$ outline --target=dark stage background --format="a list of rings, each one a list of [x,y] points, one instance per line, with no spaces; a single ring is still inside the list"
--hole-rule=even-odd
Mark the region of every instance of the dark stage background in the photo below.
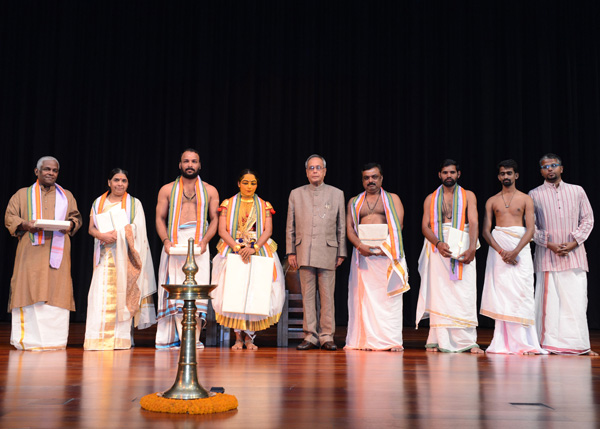
[[[201,151],[202,178],[218,188],[221,199],[235,194],[237,173],[246,166],[257,170],[260,176],[259,195],[272,202],[276,210],[274,236],[284,257],[287,198],[290,190],[307,182],[302,162],[314,151],[328,160],[327,183],[343,189],[347,198],[361,192],[360,165],[375,160],[384,165],[384,188],[400,195],[406,209],[404,234],[412,288],[404,297],[404,325],[413,327],[419,283],[417,262],[423,242],[420,227],[423,199],[438,185],[437,168],[443,157],[460,159],[463,169],[462,185],[477,194],[482,224],[484,201],[499,190],[495,164],[510,156],[522,165],[518,187],[525,192],[543,182],[536,163],[543,153],[553,151],[563,156],[565,181],[584,186],[595,209],[600,208],[597,186],[598,143],[600,134],[600,58],[597,2],[452,1],[337,2],[263,1],[170,2],[150,1],[37,1],[3,2],[0,8],[0,140],[3,145],[0,200],[5,207],[13,192],[32,183],[36,159],[50,153],[61,161],[59,183],[74,193],[85,220],[84,228],[73,238],[73,276],[77,309],[73,321],[84,321],[92,264],[92,239],[86,232],[91,201],[104,191],[108,171],[117,165],[130,171],[130,192],[144,203],[156,270],[161,246],[153,226],[157,190],[176,177],[179,152],[191,145]],[[590,327],[600,328],[598,278],[599,233],[595,230],[586,245],[590,262],[588,315]],[[6,308],[16,243],[6,232],[0,236],[1,307]],[[349,265],[347,261],[338,272],[336,307],[338,325],[347,323],[347,282]],[[478,255],[480,294],[488,246],[483,243]],[[481,326],[492,326],[492,320],[481,317]],[[2,312],[1,321],[11,317]]]

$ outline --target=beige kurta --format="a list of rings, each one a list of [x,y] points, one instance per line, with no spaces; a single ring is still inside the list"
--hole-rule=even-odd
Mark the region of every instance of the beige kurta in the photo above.
[[[73,196],[69,191],[65,190],[68,203],[66,219],[74,223],[74,227],[69,234],[65,235],[64,248],[64,255],[60,266],[57,270],[50,267],[50,255],[52,232],[45,232],[45,244],[37,246],[33,246],[28,233],[17,229],[19,225],[28,220],[27,207],[28,188],[21,188],[9,201],[5,216],[5,225],[11,234],[19,239],[15,259],[13,275],[11,281],[11,291],[8,310],[31,305],[41,302],[71,311],[75,311],[71,273],[70,238],[82,225],[82,219]],[[53,185],[49,190],[42,189],[42,215],[43,219],[64,220],[54,218],[56,193],[56,189]]]

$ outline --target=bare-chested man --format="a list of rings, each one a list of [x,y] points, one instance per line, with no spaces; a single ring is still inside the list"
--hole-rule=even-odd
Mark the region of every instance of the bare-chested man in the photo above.
[[[419,261],[419,270],[421,277],[421,284],[418,301],[416,323],[425,318],[430,318],[430,330],[426,345],[427,351],[460,352],[469,350],[473,353],[483,353],[476,343],[477,335],[476,292],[476,274],[475,255],[478,239],[478,219],[476,198],[473,192],[466,190],[457,184],[461,174],[459,163],[451,159],[447,159],[442,162],[438,175],[443,184],[425,199],[422,223],[422,230],[425,240]]]
[[[402,241],[402,231],[404,210],[399,197],[382,189],[383,175],[381,165],[374,163],[369,163],[362,168],[362,181],[365,191],[349,201],[347,211],[347,237],[355,248],[352,258],[348,296],[349,318],[345,349],[380,350],[403,351],[402,329],[403,325],[403,311],[402,293],[409,290],[407,270]]]
[[[201,166],[198,152],[194,149],[186,149],[181,155],[179,166],[181,174],[176,180],[162,187],[159,192],[156,210],[156,226],[157,232],[164,246],[162,251],[159,272],[159,284],[180,284],[186,279],[182,269],[185,263],[189,238],[193,237],[195,245],[199,247],[195,254],[198,271],[196,278],[197,284],[208,284],[210,280],[210,260],[207,248],[209,242],[217,232],[218,224],[217,210],[219,203],[219,197],[216,188],[200,180],[199,173]],[[181,337],[182,301],[168,300],[168,294],[164,288],[159,287],[156,345],[157,348],[167,348],[179,346]],[[197,300],[198,315],[206,312],[207,302],[203,300]],[[203,348],[203,344],[198,340],[202,324],[200,322],[196,331],[198,348]]]
[[[533,263],[529,244],[535,232],[535,225],[533,200],[526,194],[517,190],[515,183],[519,176],[517,163],[510,159],[498,163],[498,178],[502,185],[501,191],[486,201],[483,231],[483,236],[490,247],[487,260],[485,280],[480,313],[495,320],[494,336],[487,352],[509,354],[548,354],[540,346],[534,323],[535,317],[535,310],[533,280]],[[495,217],[495,227],[492,232],[492,221]]]

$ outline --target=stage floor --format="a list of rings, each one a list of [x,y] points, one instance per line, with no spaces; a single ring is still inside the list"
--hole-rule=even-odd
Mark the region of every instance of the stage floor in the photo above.
[[[179,350],[158,351],[143,342],[151,341],[151,332],[136,334],[137,346],[131,350],[103,352],[82,351],[83,325],[72,324],[68,350],[51,352],[20,352],[9,346],[9,324],[0,324],[0,424],[1,428],[32,427],[46,428],[69,427],[117,428],[157,427],[188,428],[204,425],[219,428],[311,428],[320,427],[376,428],[398,427],[507,428],[596,428],[600,426],[600,358],[553,356],[518,356],[427,353],[422,347],[428,330],[404,328],[406,350],[402,353],[353,351],[296,351],[294,342],[287,348],[268,347],[275,341],[271,330],[256,343],[263,346],[257,352],[232,351],[227,348],[208,348],[197,351],[199,380],[205,387],[220,386],[239,400],[239,409],[226,413],[204,416],[161,414],[142,410],[138,402],[143,395],[168,389],[175,380]],[[481,329],[479,333],[482,347],[488,345],[492,331]],[[592,337],[593,348],[600,351],[600,332],[594,330]]]

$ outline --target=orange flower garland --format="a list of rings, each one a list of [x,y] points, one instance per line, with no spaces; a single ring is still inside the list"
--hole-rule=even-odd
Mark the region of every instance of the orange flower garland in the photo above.
[[[149,411],[166,413],[185,414],[205,414],[218,413],[232,410],[238,408],[238,402],[236,397],[232,395],[218,393],[213,396],[206,398],[187,400],[165,398],[156,393],[143,396],[140,401],[141,407]]]

